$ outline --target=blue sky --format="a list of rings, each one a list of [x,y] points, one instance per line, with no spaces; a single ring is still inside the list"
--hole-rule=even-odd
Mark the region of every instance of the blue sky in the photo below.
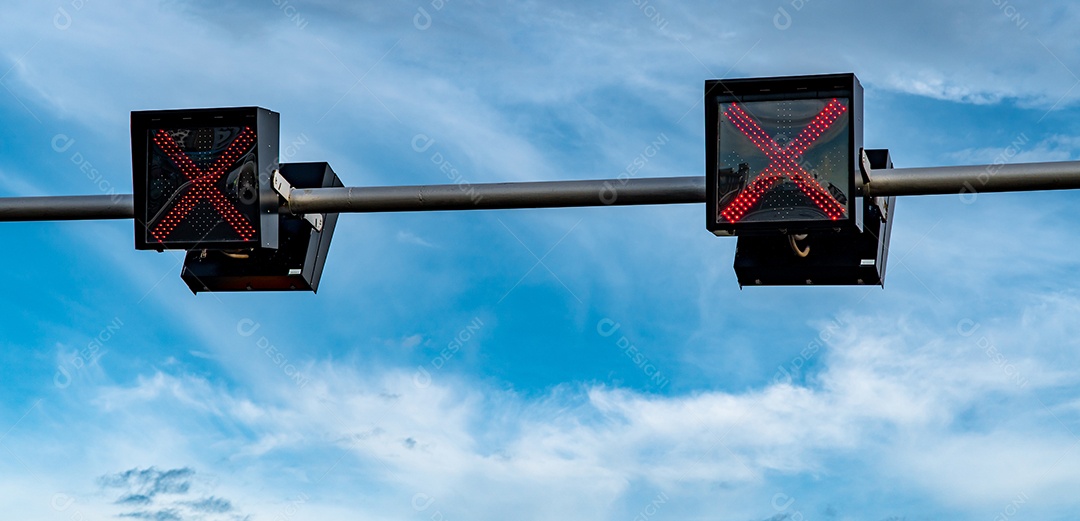
[[[1075,192],[903,198],[897,207],[887,288],[738,288],[731,265],[735,243],[704,230],[701,205],[686,206],[342,216],[318,294],[191,294],[179,278],[181,254],[134,251],[130,221],[2,224],[7,285],[0,305],[0,508],[12,519],[304,520],[369,519],[795,520],[1074,519],[1080,476],[1080,335]],[[68,0],[6,6],[0,43],[0,196],[130,192],[129,111],[258,104],[281,113],[283,161],[329,161],[347,186],[449,183],[432,158],[451,163],[468,183],[617,177],[653,141],[665,142],[638,177],[700,175],[704,172],[702,88],[704,79],[855,71],[866,88],[866,145],[891,149],[897,167],[990,163],[1021,141],[1011,161],[1080,160],[1080,47],[1074,42],[1080,7],[1065,1],[904,2],[728,1],[483,2],[460,0],[407,0],[367,5],[331,0],[106,3]],[[435,142],[420,153],[412,145],[419,135]]]

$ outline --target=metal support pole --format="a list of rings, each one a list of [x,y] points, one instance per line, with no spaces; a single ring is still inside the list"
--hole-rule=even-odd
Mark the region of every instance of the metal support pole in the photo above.
[[[704,177],[653,178],[484,184],[297,189],[291,190],[288,205],[282,207],[282,213],[306,214],[315,213],[352,213],[530,208],[642,205],[700,203],[705,201]],[[0,198],[0,221],[94,220],[99,219],[130,219],[134,217],[133,195],[103,196],[60,196]]]
[[[134,219],[133,196],[129,194],[119,195],[18,197],[0,198],[0,221],[38,221],[61,220]]]
[[[704,203],[706,199],[704,176],[682,177],[481,184],[297,189],[291,190],[288,205],[282,207],[282,213],[351,213],[573,207]],[[873,197],[1080,189],[1080,161],[1020,164],[887,169],[869,171],[869,182],[863,183],[863,193]],[[0,221],[134,219],[133,195],[118,195],[23,197],[0,198]]]
[[[347,213],[538,208],[701,203],[705,202],[705,188],[704,177],[672,177],[668,178],[615,179],[605,180],[537,182],[457,185],[325,188],[291,190],[289,208],[293,214],[318,213]]]
[[[869,173],[870,181],[863,185],[863,193],[873,197],[886,196],[965,194],[999,192],[1080,189],[1080,162],[1066,162],[1029,163],[1023,164],[911,168],[873,170]]]

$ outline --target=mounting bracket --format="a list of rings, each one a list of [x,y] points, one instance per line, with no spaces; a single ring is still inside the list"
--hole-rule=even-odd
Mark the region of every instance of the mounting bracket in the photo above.
[[[291,193],[293,189],[291,185],[281,174],[279,170],[274,170],[273,181],[272,180],[274,190],[285,200],[286,204],[290,203]],[[322,231],[324,219],[324,214],[301,214],[300,217],[309,222],[316,231]]]

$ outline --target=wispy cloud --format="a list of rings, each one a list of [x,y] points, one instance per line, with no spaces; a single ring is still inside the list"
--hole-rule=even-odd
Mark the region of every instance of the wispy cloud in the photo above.
[[[182,521],[186,520],[209,521],[237,521],[249,519],[249,516],[238,513],[230,501],[223,498],[205,494],[199,485],[206,485],[196,480],[196,471],[188,467],[160,470],[155,467],[137,468],[100,477],[99,482],[105,492],[117,496],[115,503],[121,510],[116,517],[157,521]]]
[[[318,453],[331,448],[344,451],[343,471],[359,461],[376,462],[373,471],[360,472],[365,481],[392,484],[392,495],[405,505],[415,493],[438,497],[444,514],[471,512],[475,520],[504,515],[491,494],[527,509],[579,518],[584,511],[605,517],[603,505],[635,501],[628,491],[643,488],[662,492],[677,501],[720,484],[757,496],[771,475],[827,474],[834,463],[851,457],[872,458],[879,464],[858,471],[870,484],[898,479],[962,509],[1009,499],[1021,490],[1031,495],[1079,484],[1070,428],[1080,417],[1061,409],[1047,391],[1080,385],[1080,372],[1045,367],[1038,353],[1050,351],[1069,313],[1036,314],[1033,307],[1026,327],[1059,331],[1038,339],[1040,348],[1024,351],[1009,322],[963,323],[953,330],[929,333],[916,320],[896,329],[873,317],[855,317],[821,355],[826,360],[805,386],[778,383],[743,393],[704,392],[681,396],[654,396],[606,386],[560,388],[537,402],[455,378],[419,387],[409,373],[388,372],[375,379],[353,368],[327,362],[318,365],[311,386],[280,403],[256,402],[192,376],[159,374],[132,387],[117,387],[103,392],[102,405],[121,400],[135,418],[178,407],[187,414],[241,423],[250,436],[203,454],[209,460],[220,451],[242,455],[245,465],[266,466],[256,458],[289,453]],[[105,484],[120,491],[118,503],[137,506],[168,495],[186,495],[192,469],[157,470],[135,469],[102,478]],[[987,354],[986,338],[993,339],[1027,381],[1020,386],[996,358]],[[981,418],[1007,418],[1042,402],[1022,424],[998,421],[971,423],[972,410]],[[563,496],[567,510],[554,506],[530,490],[545,490]],[[319,474],[321,465],[298,459],[290,463],[310,476]],[[992,479],[975,484],[958,476],[975,467]],[[1052,459],[1062,463],[1049,472],[1042,464]],[[769,513],[765,502],[756,507],[759,517]],[[206,498],[207,507],[229,503]],[[1072,298],[1056,305],[1080,306]],[[195,508],[186,502],[167,508]],[[997,396],[994,404],[983,401],[987,395]],[[468,490],[452,485],[469,482]],[[1020,444],[1017,439],[1042,440]]]
[[[436,248],[436,245],[408,231],[399,231],[397,235],[397,240],[402,243],[420,246],[427,248]]]

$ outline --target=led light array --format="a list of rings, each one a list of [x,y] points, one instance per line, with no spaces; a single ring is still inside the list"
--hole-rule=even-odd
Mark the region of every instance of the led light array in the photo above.
[[[750,185],[736,196],[734,200],[720,213],[728,222],[736,222],[748,213],[773,185],[784,177],[791,179],[831,220],[839,220],[846,212],[845,206],[841,204],[796,162],[839,118],[848,109],[835,98],[820,111],[806,128],[786,147],[782,148],[749,116],[737,104],[732,104],[725,113],[727,119],[770,159],[770,165],[758,175]]]
[[[208,170],[203,171],[182,151],[168,132],[160,130],[154,135],[154,142],[176,165],[191,183],[191,187],[174,207],[151,229],[151,233],[159,242],[163,242],[200,202],[207,199],[244,241],[251,240],[257,232],[250,223],[224,196],[213,184],[244,153],[248,150],[255,140],[254,132],[247,126],[234,140]]]

